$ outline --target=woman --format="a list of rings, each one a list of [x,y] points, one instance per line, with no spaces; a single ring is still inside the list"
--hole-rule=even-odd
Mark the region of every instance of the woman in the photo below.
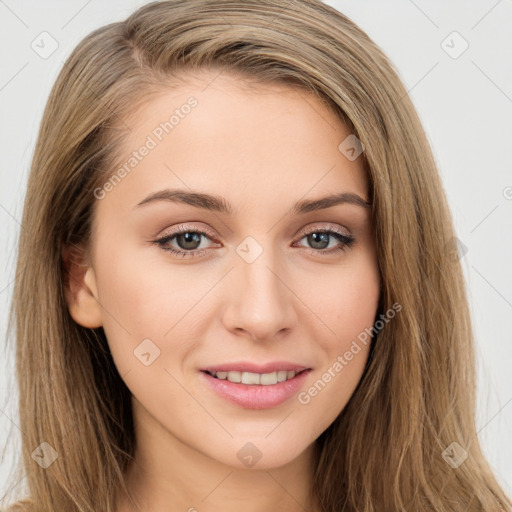
[[[100,28],[85,38],[68,59],[50,95],[39,134],[26,196],[13,305],[17,331],[17,373],[23,441],[23,463],[30,494],[11,510],[50,511],[217,510],[354,511],[510,511],[512,503],[499,486],[481,452],[475,428],[473,340],[461,268],[453,253],[454,230],[432,153],[416,113],[390,61],[365,33],[342,14],[319,2],[170,0],[146,5],[124,21]]]

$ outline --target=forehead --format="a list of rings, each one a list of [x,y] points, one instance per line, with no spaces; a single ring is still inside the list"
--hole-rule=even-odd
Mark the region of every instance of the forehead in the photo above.
[[[278,83],[260,83],[216,72],[203,72],[184,79],[148,99],[127,121],[130,131],[123,144],[119,166],[128,163],[129,174],[110,196],[114,196],[124,189],[123,198],[135,204],[145,195],[165,186],[171,188],[178,187],[210,192],[227,197],[234,204],[258,199],[261,206],[261,195],[270,201],[282,201],[288,194],[296,201],[305,197],[340,191],[356,192],[367,199],[367,177],[362,157],[350,161],[338,147],[350,134],[345,124],[315,95],[301,88]],[[148,148],[142,158],[138,155],[144,147]]]

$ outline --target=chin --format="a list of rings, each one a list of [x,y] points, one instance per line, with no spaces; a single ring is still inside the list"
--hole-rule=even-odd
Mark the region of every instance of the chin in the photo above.
[[[228,466],[241,470],[245,469],[250,470],[263,470],[276,469],[285,466],[304,454],[307,448],[312,447],[312,443],[308,445],[307,443],[298,445],[291,439],[284,439],[278,436],[271,440],[272,433],[268,438],[264,438],[269,433],[265,433],[260,436],[247,437],[242,440],[238,438],[230,441],[228,446],[220,452],[216,453],[210,453],[210,457]]]

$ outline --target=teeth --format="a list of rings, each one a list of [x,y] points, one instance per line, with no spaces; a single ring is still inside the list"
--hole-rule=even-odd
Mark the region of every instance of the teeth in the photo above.
[[[279,382],[283,382],[283,381],[287,380],[287,371],[278,371],[277,374],[277,381]]]
[[[231,372],[227,372],[227,380],[228,380],[235,383],[240,383],[242,379],[242,373],[238,371],[229,371]]]
[[[242,375],[242,383],[245,384],[254,384],[259,385],[260,383],[260,374],[247,372],[243,372]]]
[[[296,373],[295,371],[282,371],[263,374],[248,372],[231,371],[227,372],[216,372],[211,374],[215,377],[222,380],[227,380],[234,383],[240,383],[250,385],[272,385],[295,377]]]
[[[262,374],[260,378],[260,384],[263,385],[269,385],[276,384],[277,382],[277,372],[273,372],[273,373]]]

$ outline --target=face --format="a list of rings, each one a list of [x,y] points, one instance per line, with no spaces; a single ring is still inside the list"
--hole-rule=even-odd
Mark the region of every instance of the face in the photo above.
[[[85,281],[91,300],[87,307],[85,298],[70,309],[77,323],[103,325],[117,369],[133,396],[134,417],[139,435],[158,440],[160,449],[180,444],[194,453],[237,468],[251,467],[270,468],[285,465],[303,454],[343,410],[362,376],[371,343],[358,342],[358,335],[373,326],[379,297],[379,275],[368,196],[368,184],[362,160],[338,148],[350,133],[317,98],[285,85],[246,85],[234,77],[210,75],[195,78],[150,100],[131,121],[132,130],[124,148],[125,160],[95,193],[96,198],[91,260]],[[320,198],[340,196],[338,201],[316,203]]]

